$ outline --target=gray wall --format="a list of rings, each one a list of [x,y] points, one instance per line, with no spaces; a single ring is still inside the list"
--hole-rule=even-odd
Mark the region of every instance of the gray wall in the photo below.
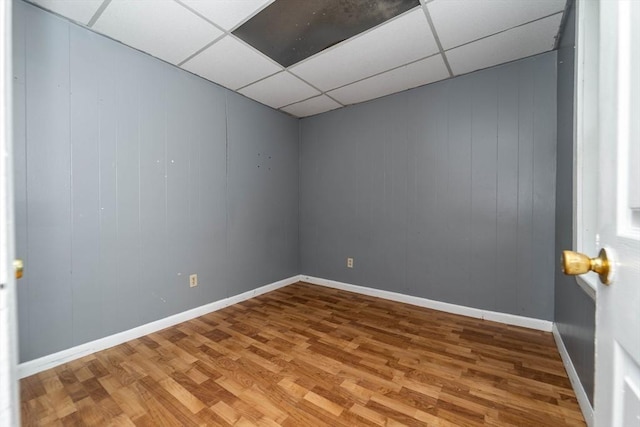
[[[19,294],[21,361],[25,361],[152,321],[302,272],[307,274],[469,306],[552,320],[554,312],[554,224],[556,157],[556,53],[549,53],[300,121],[300,136],[296,120],[19,1],[15,7],[15,71],[16,195],[18,253],[28,264]],[[574,319],[561,326],[567,345],[585,323]],[[575,303],[576,294],[567,299],[557,287],[556,317],[564,301]],[[200,286],[189,289],[188,274],[198,272]],[[355,269],[346,269],[346,256],[355,257]]]
[[[574,118],[573,104],[574,100],[575,11],[572,5],[558,51],[558,129],[556,203],[556,232],[555,241],[556,253],[560,254],[562,250],[573,248],[573,196]],[[555,278],[555,322],[589,399],[593,405],[595,337],[595,301],[580,288],[573,277],[564,276],[561,272],[559,255],[556,259]]]
[[[22,2],[15,2],[15,140],[17,253],[26,263],[25,277],[19,283],[19,331],[21,361],[27,361],[298,274],[298,121]],[[198,273],[199,287],[189,289],[188,274]]]
[[[552,52],[303,120],[301,124],[301,170],[300,243],[302,273],[456,304],[549,320],[554,318],[554,225],[556,154],[556,52]],[[354,269],[346,268],[346,257],[355,257]]]

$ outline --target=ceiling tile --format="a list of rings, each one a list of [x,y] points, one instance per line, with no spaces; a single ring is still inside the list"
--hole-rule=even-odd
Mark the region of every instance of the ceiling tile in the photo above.
[[[310,59],[292,67],[290,71],[323,90],[329,90],[355,81],[425,57],[436,53],[438,49],[422,9],[418,8],[413,11],[392,20],[362,35],[327,50]]]
[[[311,1],[289,0],[277,0],[234,30],[233,34],[285,67],[291,66],[322,51],[375,27],[420,5],[419,0],[315,0]]]
[[[496,33],[564,10],[566,0],[545,0],[525,1],[503,0],[436,0],[427,4],[434,26],[444,50],[446,50]]]
[[[317,97],[313,98],[282,108],[282,110],[298,117],[304,117],[313,115],[339,108],[341,107],[341,105],[325,95],[322,95]]]
[[[256,51],[231,36],[226,36],[185,63],[181,67],[230,89],[235,90],[281,70],[282,68]]]
[[[287,72],[281,72],[244,88],[238,92],[242,94],[269,106],[277,108],[318,95],[320,92],[294,76]]]
[[[459,47],[446,52],[447,58],[454,74],[458,75],[500,64],[551,50],[554,44],[554,38],[557,34],[561,22],[562,12],[550,17],[530,23]]]
[[[97,11],[104,0],[29,0],[33,3],[53,12],[57,13],[70,19],[83,24],[86,25]]]
[[[108,6],[94,25],[94,29],[126,44],[174,64],[179,63],[202,47],[222,34],[220,30],[174,1],[170,0],[138,0],[134,1],[120,0],[113,0]]]
[[[199,13],[226,30],[230,30],[250,17],[257,11],[273,1],[274,0],[179,0]]]
[[[440,54],[424,59],[402,67],[380,74],[330,92],[329,95],[345,105],[357,103],[391,94],[444,79],[449,77],[449,73]]]

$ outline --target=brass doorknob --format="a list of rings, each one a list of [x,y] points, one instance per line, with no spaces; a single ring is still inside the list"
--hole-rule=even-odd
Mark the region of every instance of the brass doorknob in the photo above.
[[[15,259],[13,262],[13,266],[15,271],[15,275],[16,279],[18,279],[22,278],[23,274],[24,267],[24,263],[22,259]]]
[[[607,285],[611,283],[612,275],[611,263],[607,254],[606,249],[602,248],[599,252],[598,257],[594,258],[589,258],[588,256],[581,253],[566,250],[562,252],[562,270],[565,275],[580,275],[592,271],[598,274],[601,282]]]

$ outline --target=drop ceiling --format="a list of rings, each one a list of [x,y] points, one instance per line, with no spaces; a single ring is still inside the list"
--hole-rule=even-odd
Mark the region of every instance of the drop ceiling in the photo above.
[[[553,50],[567,0],[421,0],[418,6],[287,67],[283,66],[234,34],[243,25],[272,4],[275,0],[29,0],[35,4],[84,26],[276,109],[297,117],[305,117],[398,92],[466,73]],[[370,3],[375,0],[339,0],[346,4]],[[305,7],[310,3],[299,1]]]

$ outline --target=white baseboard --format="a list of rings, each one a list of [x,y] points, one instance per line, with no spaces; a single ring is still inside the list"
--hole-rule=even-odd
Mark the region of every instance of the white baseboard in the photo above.
[[[554,322],[552,331],[557,347],[566,370],[568,376],[571,383],[586,423],[590,427],[594,426],[594,412],[590,402],[580,380],[560,334],[555,323]]]
[[[186,321],[249,299],[300,281],[302,276],[297,275],[233,296],[192,309],[118,333],[48,355],[18,365],[18,375],[20,379],[88,355],[126,342]]]
[[[474,308],[443,302],[382,290],[365,287],[331,280],[302,275],[300,280],[313,284],[329,287],[362,294],[386,299],[460,315],[493,321],[501,323],[549,332],[551,332],[553,323],[550,321],[509,314]]]
[[[91,354],[192,319],[300,281],[322,286],[343,290],[451,313],[544,331],[552,332],[557,346],[583,415],[588,426],[593,427],[593,409],[555,324],[549,321],[468,307],[377,289],[303,275],[297,275],[230,297],[217,301],[109,336],[30,361],[18,364],[18,377],[23,378]]]
[[[584,389],[563,342],[555,323],[550,321],[479,309],[463,306],[382,290],[355,285],[331,280],[302,275],[299,280],[309,283],[352,292],[386,299],[465,316],[489,320],[511,325],[520,326],[547,332],[552,332],[557,346],[583,415],[588,426],[593,427],[594,412]]]
[[[552,322],[543,320],[473,308],[412,296],[303,275],[297,275],[244,293],[217,301],[106,337],[17,365],[19,378],[23,378],[88,355],[120,344],[226,307],[300,281],[386,299],[456,314],[545,331],[552,331]]]

